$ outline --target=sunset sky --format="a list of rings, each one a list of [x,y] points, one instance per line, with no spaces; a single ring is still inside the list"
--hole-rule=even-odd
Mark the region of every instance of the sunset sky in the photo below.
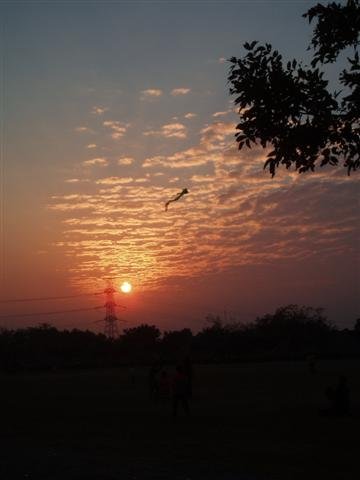
[[[263,167],[266,151],[259,149],[237,151],[234,138],[237,115],[227,88],[228,58],[243,55],[242,43],[254,40],[272,43],[286,58],[309,58],[308,45],[312,30],[301,16],[315,1],[174,1],[113,2],[107,1],[44,1],[1,3],[2,96],[1,183],[1,299],[76,295],[101,292],[106,286],[106,277],[115,277],[116,286],[126,280],[133,284],[133,293],[116,297],[128,309],[120,314],[127,322],[126,327],[146,322],[164,329],[189,327],[197,330],[203,326],[206,313],[227,314],[242,323],[291,303],[323,308],[331,321],[342,327],[351,327],[360,315],[359,288],[359,172],[348,177],[344,168],[323,169],[314,174],[299,175],[293,171],[280,170],[273,180]],[[30,326],[44,320],[60,328],[88,328],[101,331],[102,310],[38,317],[0,318],[0,327]],[[68,299],[37,302],[0,304],[1,315],[93,307],[104,304],[102,296],[81,296]],[[190,193],[164,211],[164,202],[186,187]],[[338,67],[333,66],[326,71],[334,87]]]

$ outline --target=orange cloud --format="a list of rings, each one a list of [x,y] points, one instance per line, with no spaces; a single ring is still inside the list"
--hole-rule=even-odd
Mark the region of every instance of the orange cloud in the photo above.
[[[221,111],[215,112],[212,116],[216,118],[217,117],[219,117],[227,115],[233,111],[231,110],[227,110],[229,111]]]
[[[171,95],[176,96],[184,95],[188,94],[191,90],[190,88],[186,88],[182,87],[180,88],[176,88],[171,91]]]
[[[84,166],[96,166],[94,165],[101,166],[107,166],[109,163],[107,159],[100,157],[96,158],[90,159],[82,162]]]
[[[172,123],[161,126],[160,130],[150,130],[143,132],[143,136],[161,136],[165,138],[178,138],[183,139],[187,137],[187,130],[186,126],[180,123]]]
[[[123,123],[118,121],[109,120],[103,122],[103,125],[111,130],[111,137],[116,140],[124,136],[130,126],[131,125],[127,123]]]
[[[223,142],[227,136],[231,135],[234,136],[235,134],[235,126],[233,122],[223,123],[225,122],[219,122],[208,125],[201,130],[201,144],[209,149],[213,149],[215,143]]]
[[[220,272],[243,265],[284,264],[290,260],[298,262],[316,255],[325,258],[355,249],[357,212],[355,202],[348,202],[350,191],[356,197],[358,182],[342,173],[330,174],[326,172],[310,176],[300,176],[291,171],[281,170],[273,180],[262,168],[266,150],[256,148],[238,151],[234,142],[235,124],[216,121],[200,129],[198,140],[189,148],[174,151],[168,141],[167,154],[151,155],[142,162],[142,169],[131,168],[131,177],[109,176],[92,180],[86,183],[70,182],[75,193],[52,197],[49,206],[63,221],[64,232],[56,245],[74,260],[71,273],[75,285],[88,289],[96,277],[123,275],[136,281],[140,288],[159,288],[171,279],[175,283],[182,278],[190,279],[207,273]],[[188,188],[190,193],[170,207],[168,212],[164,212],[164,204],[179,188]],[[323,198],[333,198],[331,210]],[[133,165],[125,160],[121,165]],[[170,128],[167,133],[177,131]],[[133,157],[119,157],[124,160]]]
[[[133,181],[133,178],[131,177],[118,177],[112,176],[114,177],[109,177],[100,179],[96,181],[97,184],[106,185],[114,185],[126,183],[129,183]]]
[[[183,124],[179,123],[175,123],[171,124],[167,124],[163,126],[161,130],[164,137],[169,138],[174,138],[172,137],[181,138],[186,138],[187,130],[185,126]]]
[[[94,106],[92,109],[91,113],[97,115],[102,115],[109,109],[107,108],[97,106]]]
[[[73,178],[65,180],[66,183],[78,183],[80,180],[77,178]]]
[[[123,156],[125,157],[120,157],[117,162],[119,166],[120,165],[130,165],[134,163],[134,159],[135,158],[127,156],[129,157]]]
[[[152,88],[150,89],[142,90],[141,93],[141,99],[144,100],[154,99],[160,97],[163,93],[161,89]]]

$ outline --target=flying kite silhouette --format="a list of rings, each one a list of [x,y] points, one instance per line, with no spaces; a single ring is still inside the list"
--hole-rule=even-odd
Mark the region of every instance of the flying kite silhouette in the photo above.
[[[168,209],[169,204],[178,200],[184,195],[189,193],[188,189],[184,188],[186,189],[184,189],[169,200],[165,203],[165,211],[169,210]]]

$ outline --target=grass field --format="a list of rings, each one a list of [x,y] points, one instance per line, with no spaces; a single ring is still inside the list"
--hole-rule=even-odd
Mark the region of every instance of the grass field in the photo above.
[[[173,421],[169,403],[149,401],[147,388],[147,369],[137,369],[135,386],[130,385],[127,368],[91,371],[1,375],[1,479],[66,480],[164,479],[185,480],[274,480],[278,479],[355,480],[360,478],[359,448],[360,444],[360,361],[319,361],[317,374],[310,375],[304,362],[284,362],[232,365],[217,365],[195,366],[194,397],[191,402],[192,416],[186,419],[181,411],[177,421]],[[347,375],[351,390],[352,416],[344,418],[328,418],[318,415],[318,409],[326,405],[324,390],[328,384],[335,384],[340,373]]]

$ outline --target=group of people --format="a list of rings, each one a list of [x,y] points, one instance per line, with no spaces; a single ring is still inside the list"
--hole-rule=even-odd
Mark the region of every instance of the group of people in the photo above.
[[[167,401],[172,400],[172,412],[174,417],[176,417],[180,406],[186,415],[190,415],[189,399],[192,397],[192,392],[193,370],[190,359],[185,359],[185,361],[176,366],[175,372],[170,373],[161,365],[154,365],[150,368],[148,380],[149,382],[149,394],[150,398],[156,401]]]
[[[180,409],[188,416],[190,412],[189,402],[192,396],[193,386],[193,367],[190,359],[186,358],[183,362],[178,364],[175,369],[170,371],[160,362],[153,364],[150,368],[148,374],[148,386],[150,399],[155,402],[171,403],[173,417],[176,418]],[[325,389],[325,394],[327,402],[327,407],[318,409],[321,415],[332,416],[345,416],[350,414],[350,392],[348,382],[346,377],[342,375],[339,378],[337,384],[329,386]],[[313,355],[308,357],[308,363],[309,371],[313,374],[317,373],[316,364],[316,359]],[[135,385],[135,370],[132,366],[130,369],[130,382]]]

